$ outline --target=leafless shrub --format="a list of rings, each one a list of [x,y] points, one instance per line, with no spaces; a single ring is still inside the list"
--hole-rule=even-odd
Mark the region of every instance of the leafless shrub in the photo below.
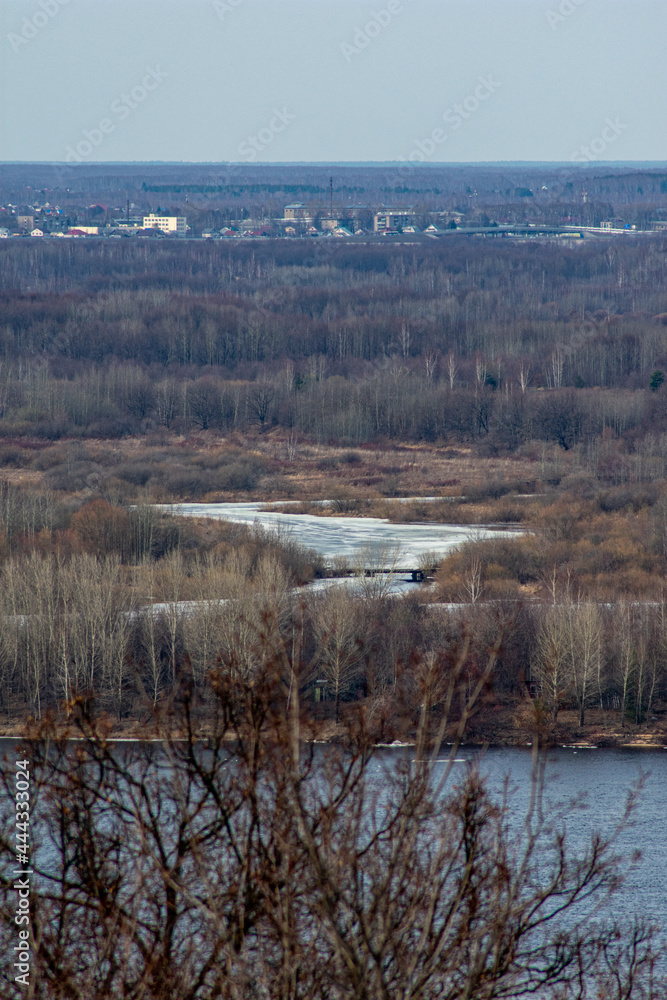
[[[381,769],[363,712],[349,718],[344,745],[317,750],[301,717],[301,700],[313,667],[301,657],[301,632],[284,639],[267,609],[256,669],[250,678],[233,671],[234,652],[213,675],[213,722],[203,740],[199,732],[197,698],[185,674],[170,713],[154,718],[157,746],[117,747],[85,700],[70,701],[71,730],[63,736],[47,721],[24,745],[32,766],[34,849],[30,919],[33,995],[40,1000],[64,997],[229,1000],[248,997],[328,1000],[385,997],[496,999],[538,996],[551,1000],[603,996],[608,1000],[659,1000],[665,996],[654,929],[641,921],[605,922],[600,907],[619,886],[625,865],[614,854],[615,835],[592,834],[587,847],[573,852],[565,832],[566,811],[548,810],[536,738],[531,803],[522,822],[512,822],[509,795],[494,798],[473,766],[455,786],[450,779],[459,739],[492,673],[500,645],[499,636],[471,682],[467,639],[446,660],[431,654],[413,663],[412,686],[403,693],[418,710],[416,746]],[[24,995],[12,972],[16,901],[12,878],[4,875],[0,888],[0,936],[3,994],[10,1000]],[[0,846],[4,872],[14,867],[11,772],[5,770]],[[465,693],[449,764],[436,764],[463,681]]]

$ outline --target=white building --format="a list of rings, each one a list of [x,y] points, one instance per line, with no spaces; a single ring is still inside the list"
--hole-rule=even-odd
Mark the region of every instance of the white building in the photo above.
[[[384,232],[397,230],[414,223],[415,216],[414,213],[408,210],[389,210],[374,214],[374,228],[375,232]]]
[[[178,235],[185,235],[187,231],[187,224],[186,217],[164,216],[159,216],[155,214],[151,214],[143,218],[143,229],[150,229],[155,228],[167,233],[175,233]]]
[[[113,224],[113,228],[132,229],[138,229],[143,227],[143,217],[129,217],[131,218],[126,218],[114,220]]]

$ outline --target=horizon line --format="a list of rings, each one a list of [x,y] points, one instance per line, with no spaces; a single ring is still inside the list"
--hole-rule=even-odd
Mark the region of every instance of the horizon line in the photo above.
[[[243,161],[221,160],[126,160],[70,162],[63,160],[0,160],[0,167],[9,166],[51,166],[55,165],[73,168],[116,166],[232,166],[250,169],[261,167],[287,167],[308,166],[313,167],[408,166],[412,169],[427,169],[451,167],[500,166],[514,166],[567,167],[580,170],[585,168],[608,167],[616,168],[646,166],[661,166],[667,168],[667,160],[598,160],[583,162],[567,160],[508,160],[442,161],[374,160],[336,160],[255,161],[250,163]]]

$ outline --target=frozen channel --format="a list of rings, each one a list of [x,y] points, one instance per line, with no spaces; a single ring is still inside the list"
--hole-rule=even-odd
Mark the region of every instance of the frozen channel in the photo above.
[[[354,560],[370,553],[379,555],[389,551],[394,570],[408,571],[418,567],[422,554],[433,553],[442,557],[467,540],[494,537],[516,537],[517,530],[497,529],[486,526],[467,526],[433,523],[411,524],[394,524],[384,519],[359,517],[321,517],[316,515],[282,513],[264,510],[264,503],[253,502],[249,503],[190,503],[159,505],[164,509],[180,515],[221,519],[285,531],[305,546],[319,552],[330,566],[338,558]]]

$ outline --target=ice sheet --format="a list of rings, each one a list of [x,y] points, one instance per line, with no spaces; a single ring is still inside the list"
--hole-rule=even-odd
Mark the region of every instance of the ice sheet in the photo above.
[[[302,544],[319,552],[330,566],[336,558],[346,558],[352,561],[371,550],[378,551],[399,546],[399,555],[397,559],[392,555],[393,569],[403,571],[409,571],[418,567],[422,555],[431,552],[442,557],[467,540],[499,536],[516,537],[516,530],[492,529],[487,526],[465,526],[446,524],[393,524],[384,519],[356,517],[320,517],[316,515],[283,513],[261,510],[262,502],[244,503],[191,503],[160,505],[162,509],[170,510],[180,515],[215,518],[287,531]]]

